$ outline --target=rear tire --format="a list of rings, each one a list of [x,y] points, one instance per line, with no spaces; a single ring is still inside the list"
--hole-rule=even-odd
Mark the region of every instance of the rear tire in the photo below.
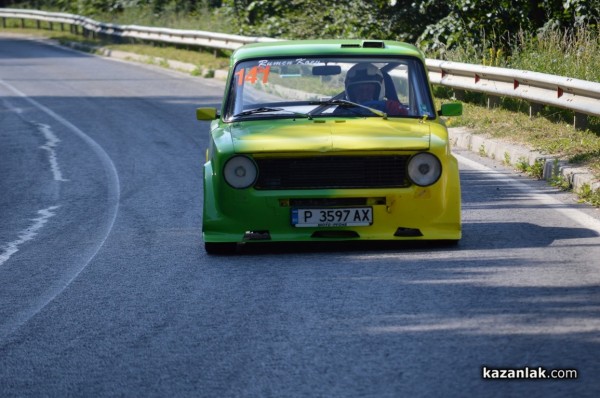
[[[449,239],[445,240],[436,241],[439,242],[441,246],[446,247],[456,247],[459,245],[460,241],[460,239]]]
[[[205,242],[205,251],[210,255],[223,255],[232,254],[236,252],[237,243],[231,242]]]

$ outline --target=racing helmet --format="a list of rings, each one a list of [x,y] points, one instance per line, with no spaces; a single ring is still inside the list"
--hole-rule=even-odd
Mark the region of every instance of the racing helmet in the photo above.
[[[385,95],[384,80],[383,74],[377,67],[370,63],[359,63],[350,68],[347,73],[345,79],[345,84],[346,94],[349,100],[355,100],[359,90],[363,90],[363,85],[367,84],[371,84],[374,86],[373,97],[368,100],[383,100]]]

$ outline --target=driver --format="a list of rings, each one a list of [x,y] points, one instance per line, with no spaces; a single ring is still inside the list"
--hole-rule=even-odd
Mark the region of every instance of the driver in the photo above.
[[[346,98],[350,101],[358,103],[384,112],[389,115],[404,115],[408,113],[399,101],[392,100],[385,98],[385,87],[384,76],[380,69],[370,63],[359,63],[350,68],[346,74],[345,83]]]

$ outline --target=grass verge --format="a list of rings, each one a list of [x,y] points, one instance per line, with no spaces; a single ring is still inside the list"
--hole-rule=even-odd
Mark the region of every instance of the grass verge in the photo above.
[[[557,157],[579,166],[589,168],[596,178],[600,178],[600,119],[591,117],[587,129],[581,130],[574,128],[567,112],[546,107],[540,111],[537,115],[530,117],[528,104],[522,103],[515,106],[515,100],[504,99],[501,105],[490,109],[486,106],[477,102],[465,101],[463,116],[455,118],[451,121],[451,126],[462,126],[467,127],[477,134],[485,134],[489,137],[499,139],[515,144],[523,144],[536,151]]]

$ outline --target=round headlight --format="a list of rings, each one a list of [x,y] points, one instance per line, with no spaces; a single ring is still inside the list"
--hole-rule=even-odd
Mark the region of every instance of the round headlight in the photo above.
[[[256,165],[252,160],[245,156],[234,156],[227,161],[224,167],[224,176],[227,183],[235,188],[246,188],[250,186],[255,182],[258,172]]]
[[[415,155],[409,160],[408,167],[408,176],[413,183],[419,186],[428,186],[434,184],[441,177],[441,164],[438,158],[431,154],[423,152]]]

